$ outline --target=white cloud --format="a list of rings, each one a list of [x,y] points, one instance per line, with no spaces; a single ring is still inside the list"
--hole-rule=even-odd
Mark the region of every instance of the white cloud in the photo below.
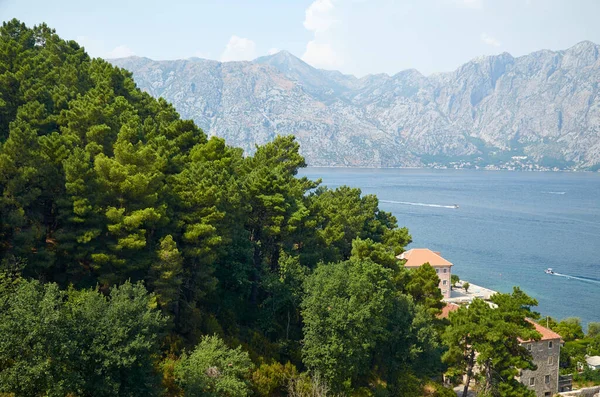
[[[110,59],[115,58],[122,58],[132,56],[136,54],[128,47],[124,45],[120,45],[116,47],[111,51],[106,54],[106,58]]]
[[[317,39],[312,41],[308,42],[305,53],[303,54],[302,59],[309,64],[316,66],[328,68],[335,68],[341,66],[343,63],[340,57],[335,52],[329,43],[323,42],[319,42]]]
[[[335,8],[331,0],[316,0],[306,9],[305,16],[304,26],[307,30],[312,31],[316,34],[327,31],[332,26],[335,21],[330,12]]]
[[[305,62],[317,67],[333,68],[343,65],[343,60],[333,48],[331,30],[338,22],[334,15],[334,0],[314,0],[306,10],[303,26],[314,34],[313,39],[308,42],[302,58]]]
[[[221,56],[221,61],[225,62],[228,61],[232,61],[251,60],[256,58],[256,47],[255,42],[247,38],[244,38],[233,35],[230,39],[224,51]]]
[[[273,55],[281,51],[280,49],[276,48],[272,48],[270,49],[269,49],[267,53],[269,54],[267,55]]]
[[[489,34],[483,33],[482,33],[480,37],[482,42],[483,42],[488,45],[492,46],[497,47],[501,46],[501,42],[495,38],[488,35]]]

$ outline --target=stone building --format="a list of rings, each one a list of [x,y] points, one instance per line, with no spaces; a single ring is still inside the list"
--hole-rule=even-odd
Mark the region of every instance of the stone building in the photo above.
[[[533,360],[537,367],[536,371],[526,370],[521,371],[520,381],[531,389],[535,391],[537,397],[544,397],[553,396],[559,392],[559,362],[561,342],[561,337],[557,333],[530,320],[528,320],[542,336],[539,341],[523,341],[520,343],[532,353]]]
[[[440,256],[440,252],[435,252],[425,248],[414,248],[416,249],[411,249],[397,256],[397,259],[405,260],[404,266],[407,268],[416,268],[421,266],[426,263],[429,263],[436,271],[440,280],[439,287],[445,299],[451,298],[451,268],[453,264]]]
[[[560,350],[562,342],[560,335],[549,329],[538,324],[531,320],[527,319],[541,335],[541,339],[537,341],[520,341],[521,345],[528,349],[532,355],[533,361],[537,367],[536,371],[526,370],[522,370],[518,380],[530,389],[534,391],[537,397],[542,397],[553,396],[560,392],[566,392],[572,390],[572,376],[559,376],[559,366]],[[443,309],[441,314],[437,317],[444,318],[448,318],[449,313],[457,310],[461,307],[453,303],[448,303]]]

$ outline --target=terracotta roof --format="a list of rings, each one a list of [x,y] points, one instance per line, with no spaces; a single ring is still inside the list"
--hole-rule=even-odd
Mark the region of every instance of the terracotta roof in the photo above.
[[[453,266],[452,263],[446,260],[440,256],[439,252],[435,252],[425,248],[414,248],[416,249],[411,249],[397,256],[397,259],[406,259],[405,267],[418,267],[428,262],[432,267],[447,266]]]
[[[544,327],[530,319],[525,319],[529,322],[534,325],[535,328],[537,332],[539,332],[542,336],[540,340],[546,340],[561,339],[561,336],[548,328]],[[520,341],[523,342],[528,342],[526,341]]]
[[[447,303],[445,307],[442,310],[441,314],[437,316],[439,317],[437,318],[448,318],[450,312],[457,311],[460,307],[459,305],[452,303]]]

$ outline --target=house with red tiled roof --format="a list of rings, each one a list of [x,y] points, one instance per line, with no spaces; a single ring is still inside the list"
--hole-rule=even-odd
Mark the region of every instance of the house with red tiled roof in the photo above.
[[[537,367],[537,370],[524,370],[521,372],[520,381],[536,393],[537,397],[553,396],[559,392],[570,390],[570,385],[559,385],[559,364],[561,341],[561,336],[555,332],[529,319],[526,320],[534,325],[536,331],[541,334],[541,339],[537,341],[520,341],[522,346],[526,347],[532,354],[533,360]]]
[[[519,381],[535,392],[537,397],[542,397],[553,396],[559,392],[569,391],[572,390],[572,376],[559,376],[559,367],[560,351],[562,340],[560,335],[548,328],[542,326],[534,321],[527,319],[541,336],[540,340],[519,341],[531,354],[534,362],[537,367],[537,370],[522,370],[519,379]],[[458,310],[460,306],[453,303],[448,303],[442,310],[438,318],[448,318],[450,312]]]
[[[450,298],[451,290],[451,268],[453,264],[442,257],[439,252],[432,251],[425,248],[414,248],[416,249],[411,249],[397,256],[397,259],[405,260],[404,266],[407,268],[417,268],[428,262],[435,270],[440,280],[439,287],[445,299]]]
[[[457,310],[461,307],[460,306],[454,303],[450,303],[452,302],[448,303],[447,303],[445,307],[443,308],[441,313],[438,316],[438,318],[447,318],[449,317],[449,313]]]

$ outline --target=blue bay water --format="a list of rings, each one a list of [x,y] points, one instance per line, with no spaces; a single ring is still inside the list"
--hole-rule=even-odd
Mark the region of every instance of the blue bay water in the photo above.
[[[380,208],[393,213],[397,217],[399,225],[408,227],[413,239],[409,248],[426,247],[439,252],[454,264],[453,272],[475,284],[508,293],[517,285],[540,302],[537,311],[556,318],[580,317],[584,325],[591,321],[600,321],[600,173],[558,173],[455,170],[360,169],[332,168],[307,168],[300,173],[312,179],[322,178],[323,184],[333,188],[342,185],[358,187],[366,194],[376,194],[380,200]],[[568,277],[547,275],[543,271],[549,267]]]

